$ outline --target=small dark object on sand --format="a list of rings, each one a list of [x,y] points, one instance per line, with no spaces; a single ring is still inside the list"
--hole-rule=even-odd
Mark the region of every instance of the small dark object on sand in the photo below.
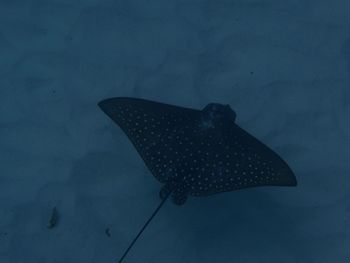
[[[110,229],[108,228],[105,229],[105,234],[109,237],[111,237]]]
[[[58,211],[56,207],[55,206],[52,210],[51,215],[49,222],[47,226],[48,229],[52,229],[52,228],[56,227],[59,221],[59,216]]]

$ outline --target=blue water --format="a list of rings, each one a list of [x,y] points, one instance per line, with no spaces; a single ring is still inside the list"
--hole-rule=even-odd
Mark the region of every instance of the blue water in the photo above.
[[[200,109],[210,102],[230,104],[237,114],[237,123],[282,155],[295,172],[299,185],[295,188],[254,188],[202,198],[189,198],[184,206],[178,207],[168,201],[127,257],[124,262],[174,262],[295,263],[350,263],[350,166],[349,161],[350,135],[350,29],[349,2],[344,0],[267,0],[202,0],[96,0],[82,1],[54,0],[42,1],[0,0],[0,263],[69,263],[116,262],[128,244],[160,201],[158,195],[160,185],[152,176],[124,134],[97,106],[98,101],[108,97],[131,96]]]

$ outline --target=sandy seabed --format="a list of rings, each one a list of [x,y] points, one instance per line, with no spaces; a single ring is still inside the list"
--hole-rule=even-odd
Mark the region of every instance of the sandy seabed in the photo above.
[[[188,107],[202,108],[209,102],[229,103],[237,114],[237,123],[277,151],[293,168],[299,183],[297,188],[256,188],[216,195],[208,198],[190,198],[182,208],[168,202],[124,262],[172,262],[299,263],[350,263],[350,117],[350,21],[348,0],[300,0],[240,0],[171,0],[134,0],[42,1],[0,0],[0,263],[70,263],[115,262],[159,201],[158,194],[160,185],[151,175],[121,130],[104,115],[97,106],[98,101],[108,97],[129,96],[155,100]]]

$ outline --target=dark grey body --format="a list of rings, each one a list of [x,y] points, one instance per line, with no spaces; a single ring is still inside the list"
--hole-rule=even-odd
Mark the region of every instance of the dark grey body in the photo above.
[[[209,104],[202,110],[190,109],[141,99],[129,98],[111,98],[98,103],[102,110],[118,124],[129,138],[152,173],[164,186],[159,194],[163,197],[172,190],[173,201],[177,204],[183,204],[188,195],[199,196],[205,196],[221,192],[259,186],[294,186],[298,183],[293,173],[287,164],[273,151],[261,142],[235,124],[236,113],[228,106],[219,104]]]

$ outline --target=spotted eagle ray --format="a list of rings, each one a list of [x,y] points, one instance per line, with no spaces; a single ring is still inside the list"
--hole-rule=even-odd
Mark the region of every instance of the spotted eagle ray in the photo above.
[[[285,161],[276,153],[260,141],[235,124],[236,114],[229,106],[216,103],[210,103],[201,110],[187,108],[136,98],[117,97],[104,100],[97,105],[114,121],[118,124],[133,144],[146,165],[157,180],[163,184],[159,194],[162,201],[142,228],[121,257],[119,263],[123,260],[138,238],[165,202],[170,195],[176,205],[183,205],[189,196],[204,196],[251,187],[266,186],[297,186],[297,181],[293,172]]]

